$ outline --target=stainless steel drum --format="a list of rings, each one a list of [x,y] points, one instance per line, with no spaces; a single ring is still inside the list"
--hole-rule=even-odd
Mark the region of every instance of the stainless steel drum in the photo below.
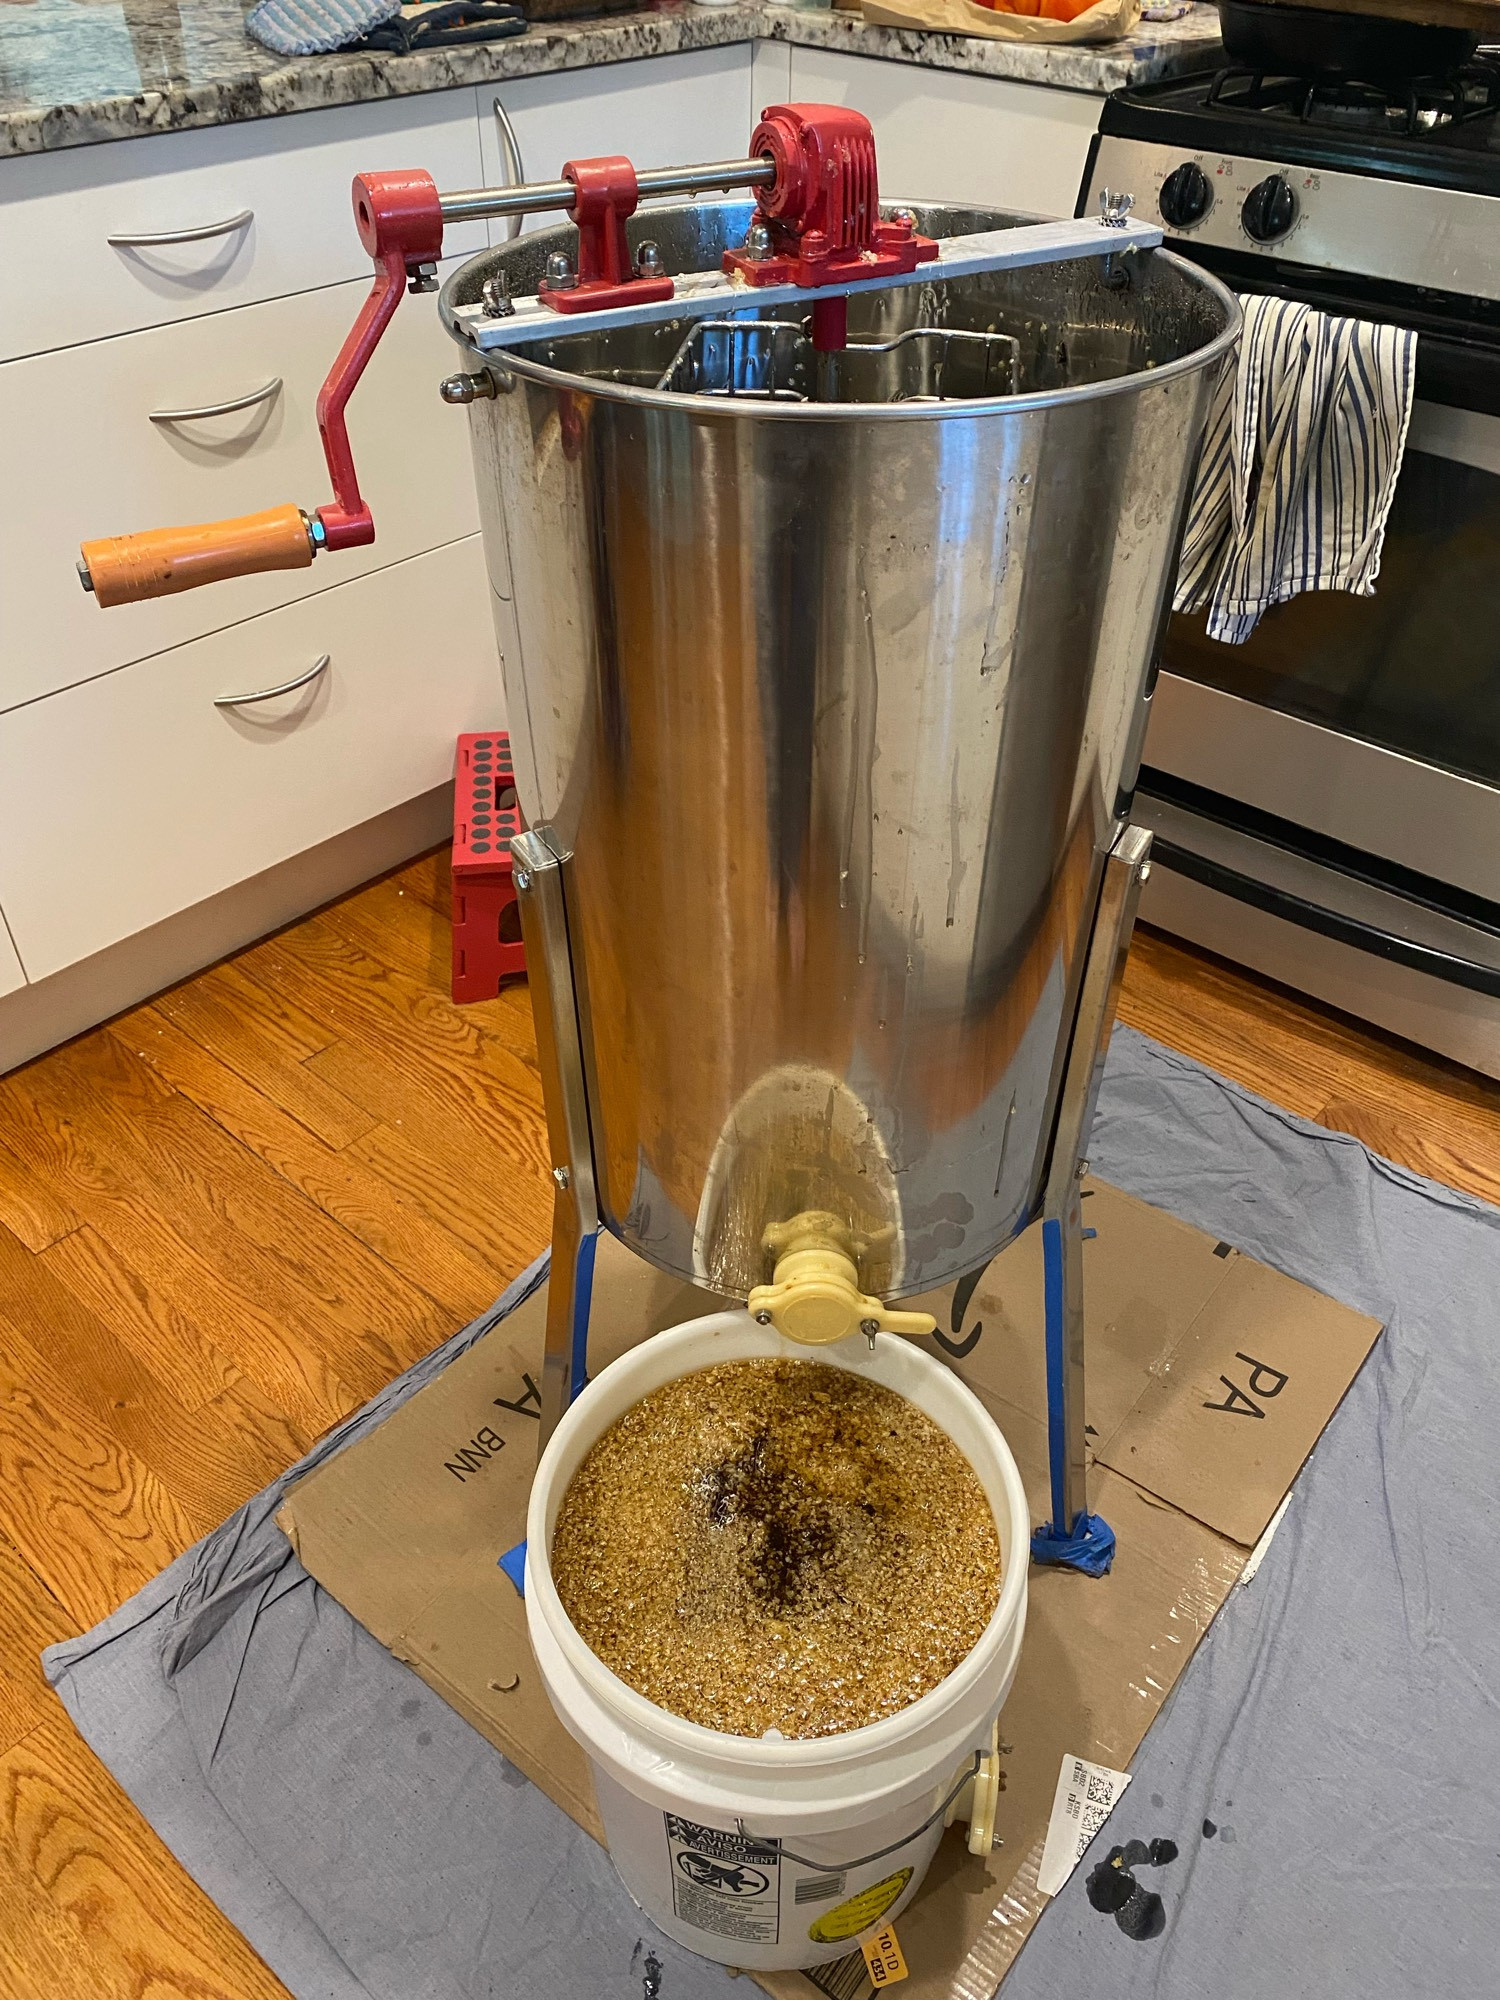
[[[867,1290],[899,1298],[975,1270],[1036,1212],[1104,861],[1128,811],[1148,709],[1148,681],[1206,406],[1239,320],[1231,297],[1205,273],[1159,251],[888,290],[851,299],[847,353],[815,354],[794,307],[758,327],[674,322],[547,338],[489,361],[493,398],[472,404],[476,466],[521,805],[572,856],[569,919],[599,1206],[607,1226],[657,1266],[741,1298],[768,1276],[765,1228],[807,1210],[832,1211],[859,1247]],[[744,236],[752,205],[733,199],[637,214],[630,236],[654,239],[670,272],[708,268]],[[505,291],[530,293],[568,228],[539,231],[469,262],[444,290],[444,313]],[[918,208],[920,230],[950,235],[1021,220],[984,211]]]

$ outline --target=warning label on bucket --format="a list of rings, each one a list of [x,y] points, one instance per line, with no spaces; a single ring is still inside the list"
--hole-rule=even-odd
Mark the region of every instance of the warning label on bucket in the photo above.
[[[675,1915],[682,1921],[714,1935],[748,1942],[777,1943],[779,1935],[779,1850],[775,1847],[666,1813],[664,1819],[671,1865]]]

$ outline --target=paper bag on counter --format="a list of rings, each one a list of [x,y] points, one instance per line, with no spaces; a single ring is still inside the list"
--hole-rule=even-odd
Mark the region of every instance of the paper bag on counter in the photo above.
[[[1140,20],[1141,0],[1098,0],[1070,22],[998,11],[970,0],[861,0],[864,19],[870,24],[1033,43],[1071,44],[1108,42],[1130,34]]]

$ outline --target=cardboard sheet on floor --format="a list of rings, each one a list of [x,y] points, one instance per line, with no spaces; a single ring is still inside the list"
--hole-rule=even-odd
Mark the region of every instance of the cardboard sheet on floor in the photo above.
[[[1036,1879],[1063,1755],[1124,1769],[1377,1336],[1380,1325],[1113,1188],[1091,1186],[1084,1215],[1097,1234],[1085,1247],[1091,1505],[1117,1529],[1119,1554],[1108,1578],[1033,1569],[1022,1666],[1001,1720],[1005,1775],[992,1857],[970,1857],[959,1833],[946,1836],[921,1894],[899,1921],[911,2000],[988,2000],[1045,1903]],[[596,1838],[600,1833],[586,1759],[554,1717],[530,1654],[523,1603],[496,1560],[522,1536],[535,1447],[545,1296],[539,1291],[374,1431],[298,1483],[277,1516],[309,1573]],[[1040,1244],[1032,1229],[971,1283],[929,1296],[950,1364],[990,1407],[1013,1447],[1037,1522],[1048,1515]],[[605,1237],[597,1269],[591,1355],[594,1372],[644,1336],[724,1303],[655,1272]],[[859,1959],[811,1974],[756,1975],[779,2000],[851,1999],[870,1990]]]

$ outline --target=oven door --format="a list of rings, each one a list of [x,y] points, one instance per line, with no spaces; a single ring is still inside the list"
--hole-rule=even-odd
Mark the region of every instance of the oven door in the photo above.
[[[1500,418],[1419,401],[1414,412],[1374,597],[1308,592],[1266,613],[1247,642],[1233,647],[1208,638],[1202,616],[1173,615],[1166,634],[1144,762],[1155,768],[1481,898],[1500,897]]]
[[[1210,641],[1202,617],[1173,616],[1167,628],[1144,757],[1137,817],[1156,831],[1162,867],[1143,916],[1492,1075],[1500,1076],[1500,415],[1465,402],[1493,403],[1493,356],[1424,331],[1419,344],[1419,391],[1374,597],[1310,592],[1268,612],[1244,646]]]

